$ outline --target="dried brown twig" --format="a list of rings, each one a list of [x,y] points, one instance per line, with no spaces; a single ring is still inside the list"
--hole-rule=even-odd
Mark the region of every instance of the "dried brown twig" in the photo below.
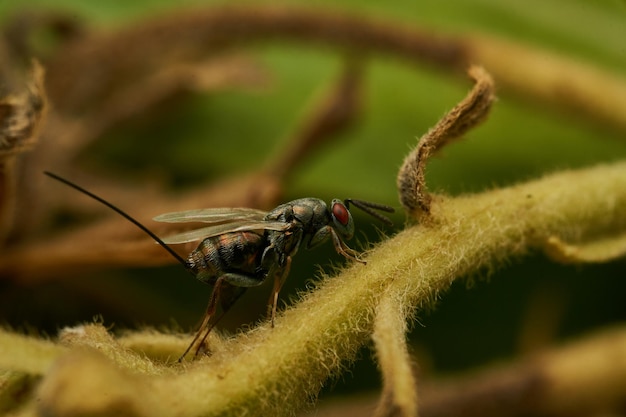
[[[397,183],[400,201],[409,215],[423,219],[430,213],[431,196],[426,189],[425,172],[428,159],[442,148],[454,140],[463,136],[466,132],[485,120],[495,98],[493,81],[491,77],[482,67],[470,67],[469,74],[476,83],[474,87],[467,97],[456,106],[419,140],[417,147],[406,157],[398,174]]]
[[[378,54],[397,57],[422,65],[433,65],[445,71],[462,74],[470,63],[482,65],[490,72],[501,87],[501,93],[511,92],[534,101],[549,102],[555,105],[601,121],[604,125],[623,130],[626,126],[623,114],[620,110],[626,100],[626,88],[623,79],[588,65],[527,46],[485,35],[465,34],[459,37],[423,31],[409,27],[342,13],[333,13],[286,7],[228,7],[200,10],[157,19],[114,33],[91,37],[87,42],[76,42],[60,52],[50,64],[51,77],[56,81],[51,84],[51,96],[76,89],[73,83],[87,87],[67,96],[65,107],[80,109],[105,94],[120,80],[133,80],[130,75],[144,69],[147,63],[166,62],[174,53],[187,60],[211,56],[217,51],[245,44],[269,41],[307,42],[368,54]],[[99,83],[88,83],[87,78],[94,73],[93,68],[105,68],[106,79]],[[72,68],[67,68],[66,62],[76,63]],[[148,43],[148,39],[160,41]]]

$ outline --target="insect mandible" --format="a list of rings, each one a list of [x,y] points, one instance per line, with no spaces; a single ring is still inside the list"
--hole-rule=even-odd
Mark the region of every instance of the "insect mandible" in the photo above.
[[[354,223],[349,208],[351,204],[357,207],[386,224],[391,225],[391,220],[375,210],[391,213],[395,210],[389,206],[355,199],[331,200],[330,208],[323,200],[315,198],[302,198],[280,205],[269,212],[248,208],[210,208],[162,214],[155,217],[155,221],[173,223],[202,222],[211,225],[191,230],[161,239],[143,225],[119,208],[72,182],[49,172],[44,173],[49,176],[91,197],[115,211],[133,223],[164,248],[200,281],[213,286],[203,320],[192,341],[179,359],[181,362],[200,338],[194,357],[198,354],[210,332],[219,320],[248,288],[261,285],[268,277],[273,278],[273,287],[268,305],[268,312],[273,328],[279,293],[289,273],[292,259],[302,244],[308,249],[316,247],[330,238],[337,252],[347,258],[361,263],[366,264],[344,241],[353,237]],[[168,245],[187,243],[200,240],[198,247],[185,260]],[[213,320],[219,303],[223,314]]]

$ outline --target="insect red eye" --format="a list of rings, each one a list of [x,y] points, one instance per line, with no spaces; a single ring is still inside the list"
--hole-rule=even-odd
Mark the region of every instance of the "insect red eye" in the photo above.
[[[347,209],[344,205],[340,204],[334,204],[332,208],[332,211],[333,215],[337,220],[341,224],[345,226],[349,223],[349,219],[350,217],[349,213]]]

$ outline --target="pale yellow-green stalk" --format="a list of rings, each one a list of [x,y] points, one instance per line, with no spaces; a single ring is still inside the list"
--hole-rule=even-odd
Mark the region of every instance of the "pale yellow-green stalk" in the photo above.
[[[7,332],[0,333],[0,368],[41,375],[43,379],[24,415],[40,410],[51,415],[101,415],[114,411],[120,415],[183,416],[236,415],[291,415],[311,402],[329,377],[337,374],[371,336],[379,303],[391,295],[404,315],[431,306],[438,295],[459,277],[484,273],[509,258],[521,255],[534,248],[543,248],[547,240],[555,236],[567,243],[587,243],[626,233],[626,162],[575,171],[563,172],[517,186],[454,198],[435,196],[431,207],[432,221],[427,224],[412,226],[379,244],[367,256],[368,265],[351,264],[335,277],[323,281],[318,288],[280,316],[273,330],[265,325],[226,341],[211,340],[215,347],[213,356],[182,365],[159,365],[152,370],[145,363],[148,359],[129,351],[121,345],[112,351],[110,346],[96,353],[102,338],[89,335],[103,331],[100,326],[85,327],[82,342],[74,341],[68,349],[57,349],[36,339],[22,339]],[[148,332],[143,343],[153,341],[157,350],[164,337]],[[77,348],[80,343],[96,349]],[[186,338],[180,338],[183,348]]]

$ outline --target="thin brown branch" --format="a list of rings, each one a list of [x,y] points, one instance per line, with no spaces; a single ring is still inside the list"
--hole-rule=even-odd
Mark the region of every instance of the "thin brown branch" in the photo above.
[[[314,107],[310,113],[301,124],[288,142],[285,150],[279,152],[277,156],[269,163],[268,174],[283,177],[295,169],[305,158],[309,158],[314,150],[318,150],[330,140],[353,125],[360,109],[362,82],[363,62],[352,58],[348,58],[343,72],[331,91],[318,103]]]
[[[549,104],[558,111],[592,121],[604,129],[622,132],[626,131],[626,90],[626,80],[624,76],[601,68],[594,64],[561,54],[511,40],[502,39],[492,36],[469,34],[463,42],[471,62],[482,64],[494,77],[500,94],[511,94],[532,102]]]
[[[336,12],[323,12],[299,8],[246,6],[245,8],[229,7],[196,10],[149,20],[114,33],[94,35],[73,43],[59,53],[49,64],[52,97],[65,97],[62,113],[84,109],[86,105],[119,88],[114,86],[122,80],[132,81],[144,70],[172,58],[192,60],[211,55],[224,48],[230,48],[243,44],[271,41],[308,42],[363,54],[378,54],[397,57],[421,65],[431,65],[460,75],[470,63],[484,66],[501,86],[501,93],[511,92],[534,101],[548,101],[560,108],[566,108],[622,130],[626,128],[626,120],[622,111],[626,98],[626,84],[622,78],[598,68],[538,48],[500,39],[493,36],[464,34],[458,37],[420,30],[410,26]],[[90,77],[96,73],[105,74],[99,83],[93,83]]]
[[[255,7],[245,6],[193,10],[150,20],[113,33],[97,35],[72,44],[57,54],[49,64],[50,78],[55,81],[50,85],[51,97],[62,97],[65,92],[65,102],[61,103],[63,112],[76,111],[108,94],[112,87],[121,81],[136,77],[143,69],[175,57],[180,60],[192,60],[212,55],[223,49],[245,44],[270,41],[309,42],[365,53],[377,52],[387,55],[394,55],[422,63],[426,62],[447,67],[464,68],[466,60],[462,50],[457,43],[433,34],[344,14],[283,7]],[[87,78],[97,70],[102,76],[97,84]],[[67,62],[76,64],[68,69]]]

